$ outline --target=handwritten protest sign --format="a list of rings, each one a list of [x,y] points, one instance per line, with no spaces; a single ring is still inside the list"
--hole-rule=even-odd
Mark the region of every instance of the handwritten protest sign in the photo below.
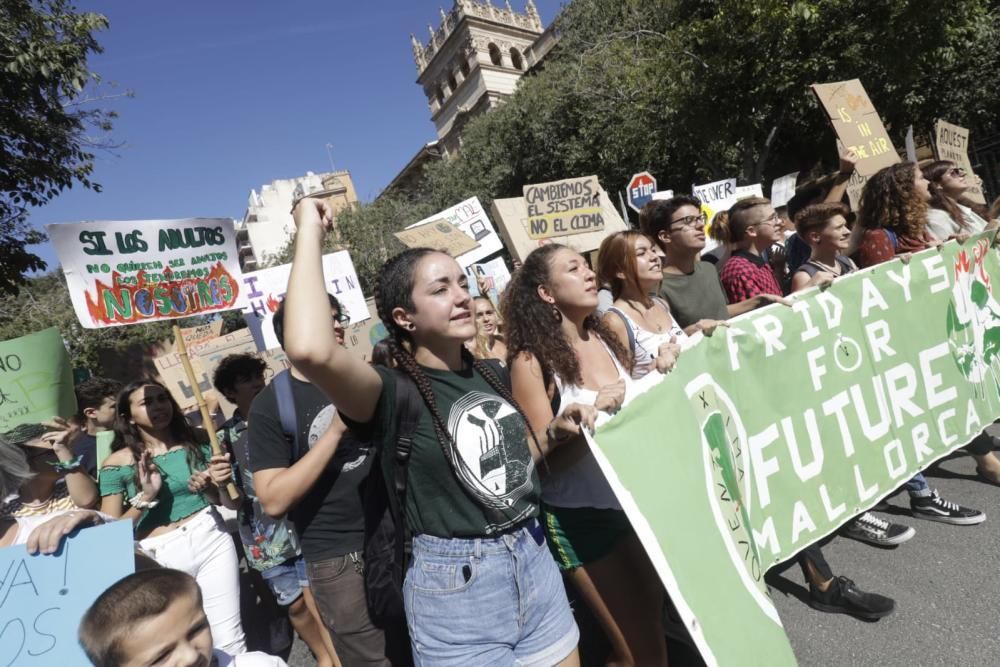
[[[798,172],[796,171],[776,179],[772,182],[771,191],[771,202],[774,208],[779,208],[787,205],[790,200],[795,194]]]
[[[76,315],[85,328],[99,328],[178,318],[233,309],[241,306],[239,268],[233,223],[231,219],[185,219],[105,222],[85,222],[47,225],[46,229],[54,244],[65,275]]]
[[[19,667],[35,667],[70,666],[90,664],[78,642],[77,630],[83,614],[102,592],[115,582],[134,571],[132,521],[117,521],[106,525],[86,528],[66,538],[59,551],[52,555],[29,555],[23,545],[0,549],[0,665],[15,665]]]
[[[813,91],[824,108],[839,139],[859,157],[855,170],[862,176],[868,177],[885,167],[898,163],[900,159],[875,108],[858,78],[846,81],[812,85]]]
[[[465,269],[469,279],[469,291],[474,298],[482,295],[478,285],[481,280],[486,286],[486,295],[495,304],[499,304],[499,298],[509,282],[511,277],[510,273],[503,259],[498,257],[488,262],[474,264]]]
[[[286,292],[292,264],[286,264],[243,274],[241,283],[247,300],[244,310],[244,318],[252,328],[259,331],[264,349],[275,349],[280,348],[272,326],[273,314],[277,309]],[[368,318],[365,300],[349,251],[338,251],[322,256],[323,270],[327,291],[337,298],[353,324]]]
[[[76,413],[76,402],[73,388],[72,367],[58,328],[53,327],[48,329],[10,340],[0,342],[0,432],[6,432],[21,424],[37,423],[50,420],[54,416],[70,417]]]
[[[746,186],[737,186],[736,189],[735,198],[738,200],[751,197],[763,197],[763,191],[762,184],[757,183]]]
[[[204,343],[221,335],[223,324],[222,318],[204,324],[193,327],[181,328],[180,330],[186,348],[189,352],[195,351]]]
[[[359,323],[351,324],[345,333],[344,347],[362,360],[367,362],[371,361],[371,355],[374,345],[387,336],[388,332],[378,316],[373,299],[367,299],[366,304],[370,317]]]
[[[537,240],[601,230],[605,224],[602,212],[600,187],[596,175],[546,183],[523,186],[523,195],[527,206],[528,224],[528,234],[531,239]]]
[[[548,243],[560,243],[583,253],[588,253],[598,248],[605,237],[618,231],[624,231],[628,227],[604,190],[598,186],[601,216],[603,220],[603,226],[595,230],[557,237],[534,239],[529,235],[529,217],[528,208],[524,196],[505,199],[494,199],[491,208],[491,212],[506,246],[512,257],[521,262],[533,249]]]
[[[674,194],[674,190],[664,190],[653,193],[651,200],[665,200],[673,198]]]
[[[970,187],[964,194],[968,199],[980,204],[985,204],[986,200],[982,189],[975,177],[968,154],[969,136],[969,130],[939,119],[935,124],[935,143],[938,159],[951,161],[966,171],[966,180]]]
[[[478,245],[472,249],[455,257],[456,260],[463,269],[502,250],[503,246],[501,241],[486,214],[478,197],[473,197],[458,204],[407,227],[409,229],[420,226],[433,221],[443,220],[449,222],[467,235]]]
[[[196,353],[189,353],[191,362],[199,387],[203,394],[216,395],[213,388],[211,372],[221,359],[230,354],[252,354],[258,350],[249,329],[241,329],[235,332],[205,342]],[[153,363],[163,382],[183,411],[193,410],[197,405],[192,387],[184,370],[179,353],[171,352],[153,358]],[[218,396],[223,411],[230,415],[234,407],[222,397]]]
[[[478,243],[449,222],[444,220],[437,220],[414,227],[410,227],[394,234],[403,244],[410,248],[416,248],[425,247],[443,251],[456,258],[478,247]]]

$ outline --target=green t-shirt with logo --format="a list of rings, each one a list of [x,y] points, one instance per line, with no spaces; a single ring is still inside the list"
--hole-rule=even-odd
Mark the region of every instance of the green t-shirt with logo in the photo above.
[[[424,405],[413,439],[408,469],[405,514],[408,526],[414,534],[427,534],[444,538],[469,538],[489,536],[508,530],[524,520],[537,516],[540,497],[540,484],[529,446],[528,427],[515,408],[498,394],[477,371],[471,368],[456,372],[422,368],[432,387],[440,414],[454,442],[439,443],[429,409]],[[384,384],[375,415],[367,425],[349,425],[374,434],[374,441],[383,444],[383,472],[391,490],[391,463],[397,440],[396,377],[393,371],[375,366]]]

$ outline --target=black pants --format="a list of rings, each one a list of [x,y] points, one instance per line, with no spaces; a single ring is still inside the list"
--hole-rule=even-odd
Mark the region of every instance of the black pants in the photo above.
[[[799,564],[802,570],[807,583],[813,583],[813,576],[810,571],[809,566],[810,563],[823,582],[830,580],[834,577],[833,573],[818,544],[813,544],[800,552],[797,558]]]

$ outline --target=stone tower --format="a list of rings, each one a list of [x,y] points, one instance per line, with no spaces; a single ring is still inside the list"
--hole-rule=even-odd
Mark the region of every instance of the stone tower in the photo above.
[[[543,57],[548,48],[538,49],[545,30],[533,0],[527,0],[524,14],[516,12],[506,0],[504,8],[494,6],[490,0],[456,0],[450,12],[440,11],[440,25],[436,30],[428,24],[429,40],[425,46],[411,34],[411,43],[418,73],[417,82],[425,93],[437,131],[439,147],[446,156],[457,151],[461,144],[460,131],[468,119],[492,108],[513,92],[520,77]]]

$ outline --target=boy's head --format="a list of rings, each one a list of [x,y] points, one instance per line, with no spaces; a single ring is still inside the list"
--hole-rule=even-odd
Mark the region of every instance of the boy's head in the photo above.
[[[116,415],[115,405],[117,396],[123,385],[115,380],[99,377],[91,377],[75,387],[78,410],[78,417],[83,425],[103,430],[110,430],[113,426]]]
[[[755,246],[759,248],[766,248],[779,238],[780,219],[768,199],[761,197],[749,197],[740,200],[731,206],[728,212],[728,219],[729,241],[743,247]]]
[[[213,387],[233,404],[239,406],[249,405],[253,398],[262,391],[265,385],[264,374],[268,364],[253,354],[232,354],[223,358],[213,374]]]
[[[340,345],[344,345],[345,326],[349,323],[350,319],[348,315],[344,310],[339,301],[335,296],[328,294],[329,303],[331,308],[332,324],[337,341]],[[284,349],[284,337],[283,324],[285,312],[285,302],[282,300],[272,319],[272,324],[275,334],[280,346]]]
[[[850,235],[850,231],[847,225],[849,210],[843,203],[821,203],[808,206],[798,212],[795,219],[796,231],[800,238],[812,247],[820,249],[842,250],[846,249]]]
[[[652,200],[643,206],[639,216],[639,223],[641,231],[656,242],[659,247],[666,252],[670,249],[677,251],[699,251],[705,247],[705,218],[701,211],[701,203],[698,198],[688,195],[680,195],[667,199]]]
[[[128,576],[114,584],[100,595],[83,616],[79,630],[79,640],[91,662],[98,667],[138,667],[153,664],[169,667],[208,667],[212,659],[213,641],[210,626],[203,610],[201,593],[193,577],[177,570],[163,568],[142,571]]]

